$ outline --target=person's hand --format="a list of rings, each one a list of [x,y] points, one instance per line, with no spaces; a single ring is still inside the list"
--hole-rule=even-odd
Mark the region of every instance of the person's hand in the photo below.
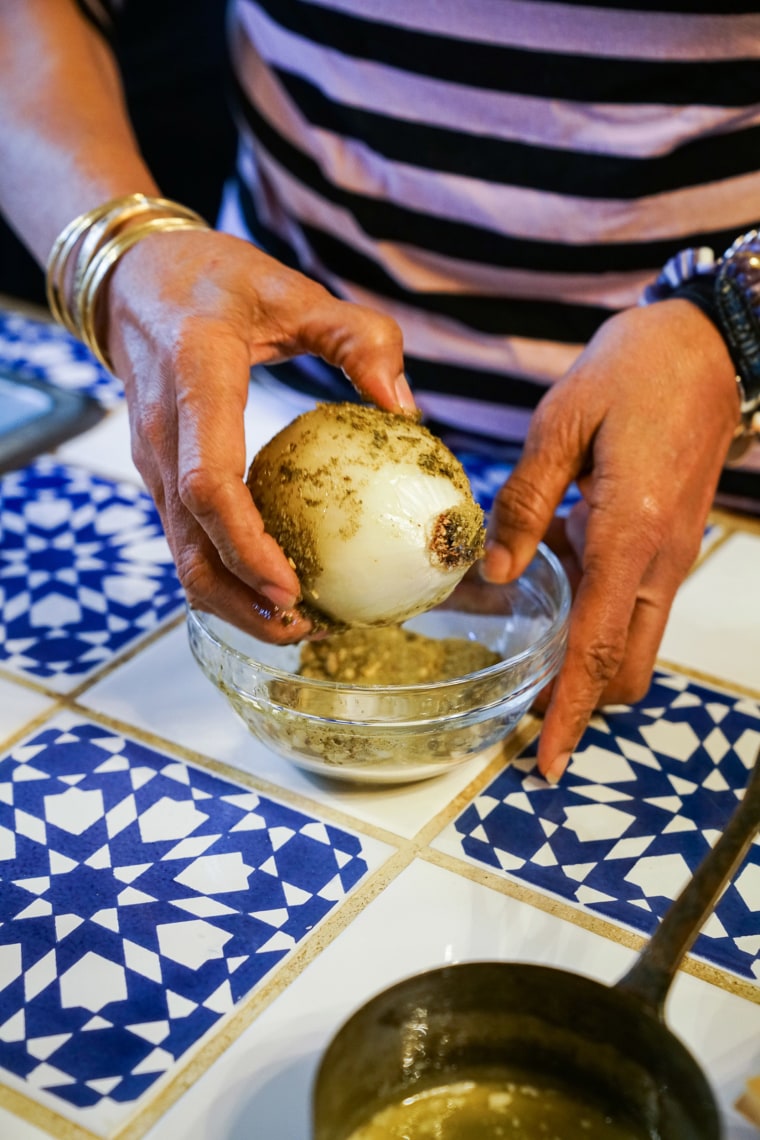
[[[552,782],[560,777],[595,708],[608,703],[635,702],[647,693],[673,597],[697,556],[717,483],[740,413],[734,370],[723,339],[708,318],[687,301],[674,299],[617,314],[603,325],[565,377],[544,396],[531,422],[524,453],[494,503],[482,572],[489,580],[506,581],[523,572],[545,534],[561,556],[575,588],[565,662],[550,690],[538,749],[538,767]],[[568,485],[576,479],[584,498],[560,525],[553,517]]]
[[[299,580],[280,547],[267,533],[245,485],[246,464],[243,417],[252,366],[304,353],[314,353],[342,369],[362,395],[387,410],[413,411],[414,403],[403,373],[402,336],[395,322],[368,309],[336,300],[322,286],[286,268],[245,241],[211,231],[162,233],[146,237],[125,254],[114,271],[107,293],[105,343],[127,393],[134,461],[156,503],[189,605],[217,614],[263,640],[282,643],[302,639],[312,627],[294,608],[299,598]]]

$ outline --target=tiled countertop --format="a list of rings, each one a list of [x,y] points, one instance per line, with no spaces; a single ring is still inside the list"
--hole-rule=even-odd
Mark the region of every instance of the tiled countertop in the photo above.
[[[540,723],[529,715],[503,749],[431,781],[395,789],[335,785],[296,769],[252,738],[196,666],[187,644],[182,596],[154,509],[130,460],[126,416],[118,385],[61,331],[41,319],[0,309],[0,361],[95,395],[108,411],[96,428],[0,479],[0,1137],[4,1140],[111,1138],[122,1140],[308,1140],[309,1087],[320,1052],[346,1014],[383,986],[421,968],[464,959],[499,958],[556,964],[612,983],[621,975],[729,816],[760,743],[760,524],[716,512],[694,571],[676,599],[652,690],[636,708],[617,707],[595,717],[558,788],[549,787],[535,772],[533,747]],[[707,1070],[725,1114],[726,1137],[746,1140],[759,1134],[731,1108],[747,1077],[760,1071],[760,846],[757,842],[681,969],[668,1001],[668,1022]],[[247,430],[251,450],[301,409],[261,389]],[[484,506],[506,472],[471,461],[470,474]]]

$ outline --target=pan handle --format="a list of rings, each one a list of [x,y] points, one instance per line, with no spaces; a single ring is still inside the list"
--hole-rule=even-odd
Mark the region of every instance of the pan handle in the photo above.
[[[651,1008],[662,1019],[666,997],[678,967],[716,904],[721,893],[741,863],[760,825],[760,751],[750,774],[743,798],[735,809],[724,831],[711,851],[706,855],[681,893],[662,918],[658,928],[631,968],[618,982],[615,988],[629,993]]]

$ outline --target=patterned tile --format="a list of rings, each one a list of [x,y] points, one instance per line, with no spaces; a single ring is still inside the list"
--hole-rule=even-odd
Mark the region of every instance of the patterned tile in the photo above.
[[[291,952],[361,879],[380,846],[213,774],[185,764],[92,723],[64,712],[0,759],[0,1066],[33,1097],[40,1092],[57,1099],[60,1111],[90,1109],[89,1127],[112,1126],[134,1109],[134,1102]]]
[[[497,777],[442,834],[435,846],[471,859],[648,935],[721,831],[743,789],[760,745],[760,704],[694,683],[684,677],[659,671],[646,698],[634,707],[620,706],[594,718],[559,786],[551,787],[535,771],[535,746]],[[696,955],[746,978],[760,978],[760,842],[756,842],[732,885],[727,889],[695,945]]]
[[[25,469],[5,475],[0,482],[0,663],[13,672],[28,675],[61,692],[72,688],[112,656],[177,612],[185,602],[155,507],[147,494],[128,483],[117,483],[44,458]]]
[[[0,364],[12,369],[22,370],[33,376],[66,389],[79,391],[95,397],[106,406],[112,406],[124,397],[121,383],[96,361],[85,346],[61,327],[49,320],[37,319],[13,311],[0,310]]]

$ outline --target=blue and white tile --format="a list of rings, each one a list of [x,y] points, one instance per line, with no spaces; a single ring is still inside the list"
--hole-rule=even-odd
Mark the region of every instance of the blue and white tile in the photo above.
[[[681,587],[676,597],[660,648],[660,657],[670,664],[694,670],[728,684],[737,684],[760,692],[760,596],[758,588],[760,581],[760,534],[735,533],[714,550]]]
[[[503,959],[556,966],[613,984],[633,962],[633,952],[594,934],[462,877],[418,860],[393,881],[246,1030],[224,1055],[200,1078],[147,1134],[146,1140],[207,1140],[212,1136],[249,1140],[252,1120],[256,1122],[256,1136],[300,1140],[309,1135],[310,1090],[320,1055],[344,1019],[378,990],[418,971],[457,961]],[[753,1134],[730,1109],[747,1076],[760,1069],[760,1007],[691,976],[678,975],[667,1004],[668,1025],[695,1054],[709,1076],[725,1113],[725,1140],[750,1140]]]
[[[121,383],[99,364],[84,345],[52,320],[6,309],[0,309],[0,363],[11,369],[15,369],[63,388],[77,391],[93,396],[106,406],[112,406],[122,399],[123,391]]]
[[[67,692],[84,681],[90,674],[177,613],[185,601],[152,499],[133,484],[114,482],[77,468],[45,458],[0,478],[0,527],[4,536],[0,554],[0,668],[32,679],[58,692]]]
[[[720,833],[742,793],[760,747],[760,703],[691,682],[686,677],[659,672],[646,698],[635,707],[618,707],[594,718],[559,785],[551,787],[536,772],[534,747],[506,769],[442,832],[433,846],[515,879],[648,935]],[[723,895],[696,942],[693,953],[711,963],[750,980],[760,979],[760,840],[754,844],[741,871]]]
[[[0,758],[0,1071],[5,1084],[100,1136],[108,1135],[132,1116],[203,1040],[286,958],[388,853],[386,846],[333,825],[70,713],[62,712]]]
[[[226,700],[201,671],[190,652],[185,625],[173,629],[94,684],[79,699],[80,703],[109,717],[126,722],[193,751],[234,766],[260,779],[297,793],[319,803],[327,803],[363,821],[388,830],[403,837],[411,837],[450,802],[488,764],[488,756],[476,758],[436,778],[400,788],[368,788],[325,779],[297,768],[251,734]]]

